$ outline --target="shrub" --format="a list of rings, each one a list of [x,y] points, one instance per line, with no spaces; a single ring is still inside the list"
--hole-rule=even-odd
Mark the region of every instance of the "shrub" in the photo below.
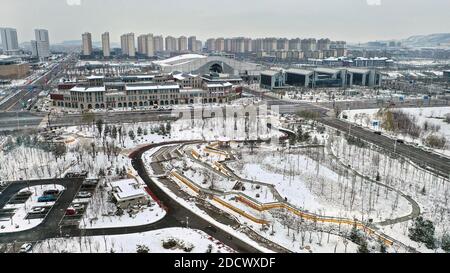
[[[435,228],[432,222],[428,220],[424,220],[423,217],[420,216],[415,219],[413,227],[409,228],[409,238],[414,241],[424,243],[426,247],[430,249],[434,249],[435,247],[435,240],[434,238]]]
[[[426,145],[432,148],[436,148],[441,149],[445,148],[447,140],[446,139],[444,136],[438,136],[433,134],[426,137],[425,142]]]

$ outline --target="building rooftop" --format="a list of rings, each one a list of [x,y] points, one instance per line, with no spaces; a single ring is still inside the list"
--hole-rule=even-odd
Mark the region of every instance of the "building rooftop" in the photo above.
[[[369,69],[357,68],[348,68],[347,71],[351,73],[358,74],[366,74],[370,72],[370,70]]]
[[[336,74],[340,72],[340,70],[336,69],[326,68],[322,68],[322,67],[320,68],[316,68],[313,70],[319,73],[328,74]]]
[[[88,87],[80,86],[76,86],[69,90],[71,91],[86,92],[101,92],[106,90],[105,87],[106,86],[94,87]]]
[[[261,71],[261,75],[265,75],[274,76],[280,73],[279,69],[278,71],[274,70],[264,70],[266,71]]]
[[[149,90],[168,89],[178,89],[181,87],[177,84],[175,85],[150,85],[132,86],[126,85],[126,89],[127,91],[140,90]]]
[[[301,69],[296,69],[292,68],[285,71],[288,73],[289,73],[301,75],[309,75],[313,73],[313,71]]]
[[[147,194],[143,188],[141,188],[137,181],[133,179],[123,179],[125,180],[120,180],[112,182],[110,182],[110,186],[112,187],[115,192],[113,194],[118,201],[123,201],[138,198],[144,196],[148,195]]]
[[[183,54],[181,55],[180,55],[163,60],[157,61],[155,61],[152,63],[157,65],[164,66],[170,66],[179,65],[183,64],[188,63],[194,60],[207,58],[208,57],[203,55],[197,54]]]
[[[226,87],[231,87],[232,85],[231,83],[227,82],[224,83],[206,83],[206,86],[209,88]]]

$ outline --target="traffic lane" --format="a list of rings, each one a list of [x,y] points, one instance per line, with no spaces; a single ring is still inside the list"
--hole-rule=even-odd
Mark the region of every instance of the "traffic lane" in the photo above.
[[[424,167],[430,166],[438,171],[443,175],[448,176],[450,173],[450,159],[429,153],[413,146],[401,143],[395,143],[395,140],[382,135],[375,134],[362,128],[351,125],[351,129],[349,124],[338,120],[323,119],[321,122],[344,132],[348,132],[350,127],[350,133],[355,136],[369,141],[379,146],[393,151],[395,145],[396,145],[396,153],[402,154],[406,157],[412,159],[417,164]]]
[[[146,151],[155,146],[156,145],[150,145],[142,149],[133,155],[132,164],[133,166],[140,176],[145,182],[151,191],[162,201],[165,206],[169,208],[169,212],[174,213],[174,217],[180,222],[186,220],[186,217],[189,217],[189,227],[200,229],[212,237],[216,234],[222,242],[235,249],[244,252],[260,252],[259,250],[237,238],[232,236],[232,240],[227,239],[225,233],[228,234],[220,228],[216,226],[217,229],[221,231],[217,234],[205,228],[212,225],[212,224],[184,207],[172,198],[161,189],[151,180],[146,171],[142,159],[142,154]]]

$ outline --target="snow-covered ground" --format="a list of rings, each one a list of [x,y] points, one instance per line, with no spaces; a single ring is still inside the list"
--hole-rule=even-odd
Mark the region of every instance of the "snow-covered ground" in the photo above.
[[[424,145],[423,139],[431,133],[447,138],[447,143],[450,143],[450,123],[445,122],[446,115],[450,115],[450,107],[424,107],[422,108],[397,108],[393,111],[402,111],[414,119],[417,125],[423,128],[425,121],[429,125],[435,126],[438,128],[437,132],[422,132],[421,137],[414,139],[410,135],[399,134],[397,135],[390,131],[386,131],[380,126],[373,126],[372,121],[380,121],[380,118],[377,114],[380,109],[371,109],[351,110],[343,111],[340,117],[347,115],[347,121],[354,123],[373,130],[379,130],[389,135],[411,142],[417,143],[421,145]],[[437,152],[450,156],[450,144],[444,149],[433,149]]]
[[[131,211],[133,212],[124,211],[123,215],[116,215],[117,207],[109,198],[111,190],[112,190],[108,182],[101,189],[97,189],[90,201],[81,221],[79,227],[83,229],[108,228],[138,226],[150,224],[159,221],[165,216],[166,212],[165,210],[158,206],[154,200],[150,200],[150,205],[142,205],[136,210]],[[141,187],[145,187],[144,186],[141,182]]]
[[[17,204],[8,204],[3,207],[4,210],[12,209],[14,214],[11,218],[0,218],[0,233],[5,233],[22,231],[31,229],[37,226],[42,222],[44,218],[34,219],[25,219],[27,215],[31,212],[33,208],[38,207],[49,207],[53,206],[55,202],[38,202],[38,198],[42,195],[44,191],[54,189],[62,190],[66,188],[60,185],[41,185],[39,186],[34,186],[27,188],[23,189],[24,192],[29,190],[32,194],[26,201],[25,203]]]
[[[148,252],[153,253],[206,253],[210,247],[211,252],[216,253],[227,253],[234,252],[232,249],[201,231],[197,230],[182,228],[168,228],[148,232],[119,235],[84,237],[58,238],[48,239],[37,244],[33,248],[32,253],[59,253],[63,252],[74,253],[106,253],[110,252],[121,253],[136,253],[139,245],[148,247]],[[163,243],[170,240],[175,240],[176,246],[172,248],[164,248]]]

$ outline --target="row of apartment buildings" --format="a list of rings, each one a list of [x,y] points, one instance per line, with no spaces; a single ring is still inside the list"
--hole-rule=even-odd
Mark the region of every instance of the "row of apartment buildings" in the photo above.
[[[170,36],[164,37],[161,35],[145,34],[137,36],[137,44],[136,41],[135,33],[127,33],[120,36],[122,54],[129,57],[134,57],[139,54],[149,57],[154,57],[156,52],[161,52],[165,51],[170,52],[202,52],[202,41],[197,40],[196,36],[192,36],[188,37],[184,36],[176,37]],[[93,54],[92,37],[91,33],[87,32],[82,34],[82,55],[89,56]],[[111,55],[110,37],[108,32],[102,33],[102,49],[104,57],[110,57]]]
[[[206,52],[224,52],[236,54],[255,53],[259,53],[258,57],[264,57],[264,54],[276,54],[276,58],[283,59],[325,58],[332,57],[341,57],[347,55],[347,47],[345,41],[332,41],[329,39],[304,39],[296,38],[292,39],[282,38],[262,38],[254,39],[241,37],[235,38],[211,38],[206,41],[205,48]],[[164,37],[151,34],[144,34],[137,37],[137,46],[134,32],[121,35],[121,47],[123,56],[135,57],[137,53],[150,57],[154,56],[156,52],[199,52],[203,51],[203,43],[194,36],[187,37],[185,36],[176,37],[170,36]],[[83,42],[83,55],[92,55],[92,41],[90,32],[82,34]],[[103,55],[110,58],[110,46],[109,33],[102,34],[102,41]]]
[[[332,41],[329,39],[304,39],[296,38],[292,39],[282,38],[262,38],[254,39],[242,37],[238,37],[236,38],[211,38],[206,41],[205,47],[208,52],[227,52],[234,53],[265,52],[269,53],[272,52],[311,52],[318,51],[322,52],[331,51],[336,51],[335,55],[340,56],[346,56],[347,54],[346,41]]]
[[[195,75],[182,73],[173,74],[137,75],[109,78],[102,76],[90,76],[83,80],[75,82],[63,82],[59,84],[58,89],[50,94],[54,106],[71,110],[108,109],[116,109],[174,105],[184,104],[205,103],[224,103],[234,99],[240,95],[239,80],[234,79],[234,82],[230,82],[227,75]]]

